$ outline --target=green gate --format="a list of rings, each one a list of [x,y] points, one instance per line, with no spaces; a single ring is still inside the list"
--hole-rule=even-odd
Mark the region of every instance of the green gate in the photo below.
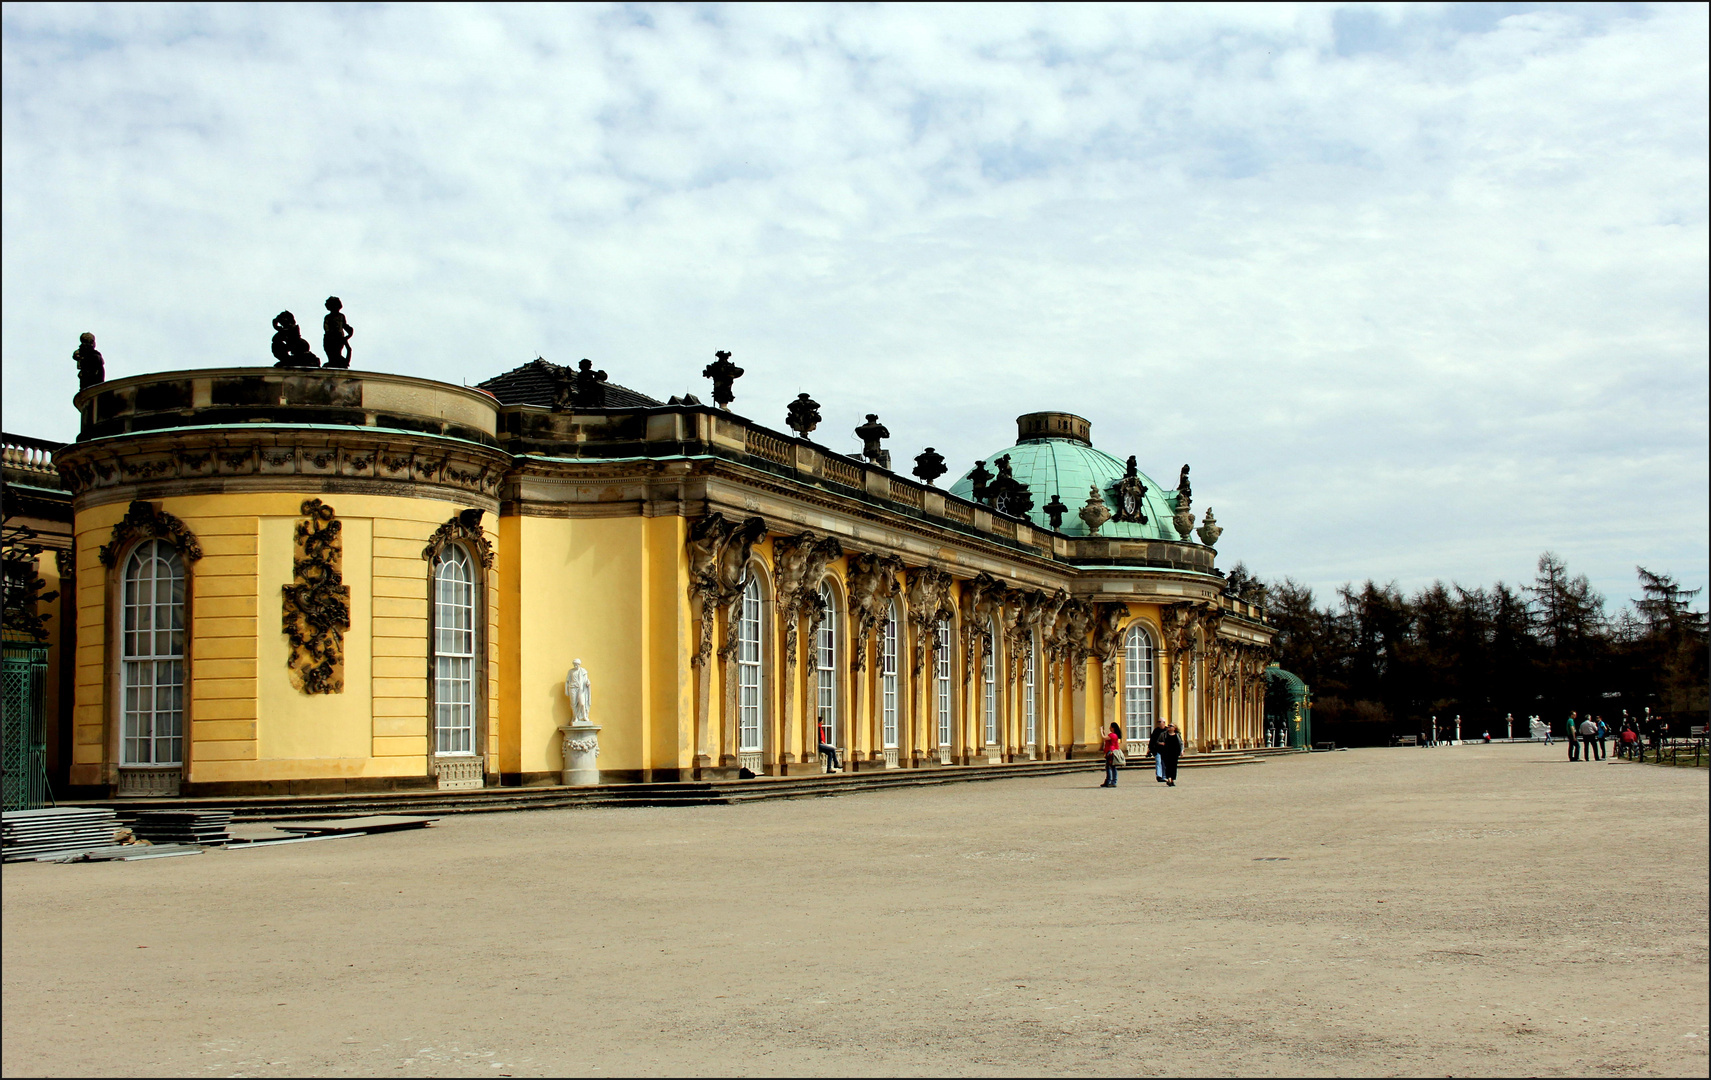
[[[9,811],[41,808],[48,798],[45,766],[44,692],[49,646],[32,642],[4,641],[0,671],[0,756],[3,760],[3,808]]]

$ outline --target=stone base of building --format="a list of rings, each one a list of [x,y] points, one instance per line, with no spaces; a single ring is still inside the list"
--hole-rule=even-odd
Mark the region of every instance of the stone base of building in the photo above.
[[[413,790],[430,790],[438,787],[437,779],[429,776],[404,776],[399,777],[317,778],[267,781],[185,782],[180,785],[179,795],[186,798],[207,797],[315,795],[373,793]],[[489,773],[483,779],[483,787],[498,786],[499,776]]]

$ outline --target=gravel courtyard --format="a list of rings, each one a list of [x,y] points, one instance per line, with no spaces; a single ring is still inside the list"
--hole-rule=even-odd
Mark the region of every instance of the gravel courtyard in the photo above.
[[[1702,770],[1568,763],[1560,747],[1498,746],[1302,754],[1256,766],[1186,771],[1176,790],[1131,771],[1112,792],[1092,773],[729,807],[526,812],[449,818],[423,831],[123,864],[4,867],[4,1075],[107,1075],[1102,1074],[1707,1075],[1707,774]]]

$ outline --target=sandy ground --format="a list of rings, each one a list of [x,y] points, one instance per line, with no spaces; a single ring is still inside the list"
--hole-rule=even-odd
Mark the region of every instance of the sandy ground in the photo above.
[[[1707,1075],[1707,776],[1705,771],[1566,762],[1561,750],[1523,745],[1307,754],[1242,768],[1188,771],[1173,791],[1131,772],[1116,791],[1098,790],[1096,773],[731,807],[523,812],[447,820],[426,831],[124,864],[5,866],[3,1073],[23,1075],[1114,1074]]]

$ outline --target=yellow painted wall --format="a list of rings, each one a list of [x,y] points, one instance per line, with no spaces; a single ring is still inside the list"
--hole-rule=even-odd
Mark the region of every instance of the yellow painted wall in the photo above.
[[[681,523],[675,518],[646,519],[639,516],[613,519],[505,518],[501,524],[506,581],[500,592],[515,602],[516,622],[504,624],[502,653],[509,683],[514,664],[517,738],[516,772],[556,772],[563,769],[558,728],[571,719],[562,686],[572,659],[581,659],[592,683],[591,720],[602,726],[599,765],[603,771],[688,767],[693,688],[687,661],[692,648],[687,617]]]
[[[456,503],[407,497],[342,495],[324,497],[343,523],[343,580],[350,588],[352,625],[345,638],[345,690],[337,695],[304,695],[288,682],[286,640],[281,627],[281,587],[292,578],[294,532],[305,493],[205,494],[152,500],[159,508],[180,518],[197,537],[205,556],[190,566],[191,624],[186,778],[191,783],[428,775],[427,563],[420,555],[432,532],[464,507]],[[106,639],[114,576],[97,558],[126,506],[114,503],[77,514],[79,632],[74,783],[111,783],[110,663]],[[496,573],[489,573],[486,594],[488,664],[488,753],[498,746],[497,633],[501,607]],[[497,539],[488,516],[489,543]]]

